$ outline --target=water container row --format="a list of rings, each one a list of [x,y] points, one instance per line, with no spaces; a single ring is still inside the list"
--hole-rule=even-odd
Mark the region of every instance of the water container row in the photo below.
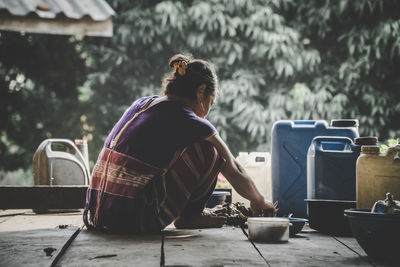
[[[341,157],[345,155],[354,155],[353,148],[355,148],[352,140],[359,137],[358,128],[358,120],[333,120],[330,125],[325,121],[292,121],[286,120],[277,122],[273,125],[272,132],[271,170],[272,188],[272,200],[279,202],[278,216],[284,216],[292,213],[296,217],[307,217],[307,206],[304,200],[307,199],[307,154],[311,143],[315,143],[314,153],[334,149],[342,149],[342,151],[335,154]],[[325,194],[331,192],[331,185],[318,178],[316,182],[323,186],[322,192]],[[331,141],[326,141],[330,137],[340,137]],[[328,160],[324,160],[329,164],[332,163]],[[329,155],[333,156],[333,152]],[[315,165],[315,161],[311,164]],[[320,137],[316,139],[313,138]]]
[[[357,200],[357,208],[370,209],[375,202],[385,196],[386,192],[391,192],[396,196],[400,196],[400,160],[399,155],[400,145],[390,148],[387,153],[380,153],[377,137],[359,137],[357,120],[334,120],[329,127],[326,121],[279,121],[274,124],[272,132],[271,171],[272,201],[279,201],[278,216],[284,216],[292,213],[297,217],[307,217],[307,201],[321,200],[334,202],[333,205],[346,205],[350,204],[355,206]]]
[[[316,137],[313,140],[308,151],[307,164],[307,182],[308,202],[310,199],[323,200],[329,200],[333,203],[342,201],[351,204],[359,209],[371,209],[375,202],[383,198],[389,191],[395,196],[400,196],[400,159],[399,157],[400,145],[389,148],[387,152],[381,154],[377,137],[363,137],[355,138],[354,143],[351,139],[344,137]]]

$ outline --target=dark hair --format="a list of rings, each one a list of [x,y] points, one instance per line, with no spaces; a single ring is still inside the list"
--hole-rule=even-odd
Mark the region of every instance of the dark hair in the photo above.
[[[178,54],[170,58],[169,63],[169,67],[174,67],[174,63],[178,63],[184,62],[186,65],[185,75],[179,74],[178,69],[175,69],[167,75],[163,82],[163,93],[177,96],[194,100],[197,99],[197,90],[200,85],[205,84],[206,86],[205,91],[205,95],[215,95],[218,89],[218,80],[212,65],[207,61],[200,59],[195,59],[191,56],[187,56]]]

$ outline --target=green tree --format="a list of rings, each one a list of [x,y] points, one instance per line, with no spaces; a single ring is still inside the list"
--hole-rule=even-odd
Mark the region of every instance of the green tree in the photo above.
[[[395,0],[335,1],[315,1],[291,1],[282,11],[290,25],[301,33],[303,37],[309,39],[309,45],[318,51],[321,58],[321,63],[314,73],[306,79],[309,86],[315,90],[327,89],[333,96],[341,95],[342,117],[358,118],[360,122],[360,131],[362,135],[372,135],[379,136],[381,140],[400,137],[400,78],[399,74],[400,66],[400,2]]]
[[[290,90],[304,75],[312,73],[320,61],[317,50],[306,48],[299,33],[286,24],[284,17],[278,13],[282,1],[274,1],[267,4],[263,1],[226,0],[222,1],[208,0],[206,1],[171,1],[153,2],[109,1],[119,13],[114,22],[115,36],[109,40],[104,40],[100,43],[96,40],[86,40],[86,48],[93,59],[93,72],[90,77],[93,96],[87,103],[91,114],[88,119],[95,132],[94,148],[98,150],[106,134],[125,108],[139,96],[160,92],[162,74],[168,71],[167,62],[169,57],[176,53],[190,53],[197,57],[205,58],[214,63],[220,80],[221,94],[215,108],[209,118],[215,125],[234,151],[254,149],[260,146],[265,148],[269,141],[269,130],[274,120],[287,118],[288,111],[286,106],[270,108],[270,101],[277,93],[291,100]]]
[[[0,169],[7,170],[25,169],[30,168],[33,154],[42,140],[52,137],[73,139],[81,136],[81,131],[79,105],[79,87],[86,79],[86,69],[85,62],[78,50],[81,42],[72,37],[14,33],[15,32],[0,32],[0,39],[0,165]]]

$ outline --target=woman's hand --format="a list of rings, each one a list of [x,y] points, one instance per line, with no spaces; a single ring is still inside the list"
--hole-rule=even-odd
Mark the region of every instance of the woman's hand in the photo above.
[[[223,205],[218,205],[213,208],[205,208],[204,211],[206,211],[210,213],[212,214],[210,215],[217,216],[225,216],[225,218],[228,214],[227,213],[227,208],[222,206]]]
[[[227,221],[226,208],[217,208],[212,209],[204,209],[202,213],[187,217],[184,218],[180,216],[175,219],[174,224],[176,228],[181,229],[188,229],[211,228],[219,228],[223,226]]]
[[[272,202],[271,202],[264,199],[256,201],[251,201],[250,204],[250,206],[253,212],[254,216],[270,217],[274,217],[276,214],[276,210]]]

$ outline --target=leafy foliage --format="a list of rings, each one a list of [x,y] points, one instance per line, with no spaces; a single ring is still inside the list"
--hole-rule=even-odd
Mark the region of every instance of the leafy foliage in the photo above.
[[[283,16],[277,13],[279,1],[266,6],[265,1],[165,1],[157,3],[135,4],[131,9],[127,0],[119,11],[115,23],[115,37],[111,40],[107,40],[99,47],[97,40],[87,44],[92,57],[97,60],[95,86],[97,95],[101,96],[103,116],[108,116],[101,126],[103,134],[109,130],[112,123],[118,118],[122,111],[118,107],[124,108],[137,97],[150,93],[157,93],[160,87],[162,74],[168,71],[167,64],[168,58],[177,53],[191,53],[197,57],[209,59],[215,66],[220,79],[221,92],[217,105],[208,118],[215,124],[221,135],[230,145],[233,151],[255,149],[260,145],[267,145],[270,127],[273,120],[286,118],[288,112],[282,107],[275,109],[269,108],[270,99],[279,90],[283,95],[288,94],[300,77],[313,72],[320,60],[317,50],[305,48],[298,32],[287,25]],[[95,97],[91,109],[96,109],[98,102]],[[98,127],[97,118],[91,117],[92,121]],[[117,1],[112,5],[116,6],[122,1]]]
[[[399,74],[400,60],[400,2],[391,0],[387,1],[382,0],[348,1],[342,0],[340,1],[311,1],[291,2],[283,12],[292,26],[301,32],[301,35],[310,40],[310,45],[317,49],[322,59],[322,63],[308,83],[317,90],[327,88],[332,95],[342,94],[342,117],[358,118],[361,126],[360,130],[362,135],[372,135],[379,136],[382,140],[398,137],[400,133],[400,101],[400,78]],[[323,80],[319,77],[330,77]]]
[[[80,136],[78,86],[86,80],[86,70],[84,62],[76,48],[78,42],[75,38],[39,35],[29,35],[7,32],[0,32],[0,118],[1,122],[0,131],[0,167],[5,170],[14,170],[21,167],[25,168],[30,167],[33,153],[43,139],[53,137],[59,138],[63,137],[73,139]]]

